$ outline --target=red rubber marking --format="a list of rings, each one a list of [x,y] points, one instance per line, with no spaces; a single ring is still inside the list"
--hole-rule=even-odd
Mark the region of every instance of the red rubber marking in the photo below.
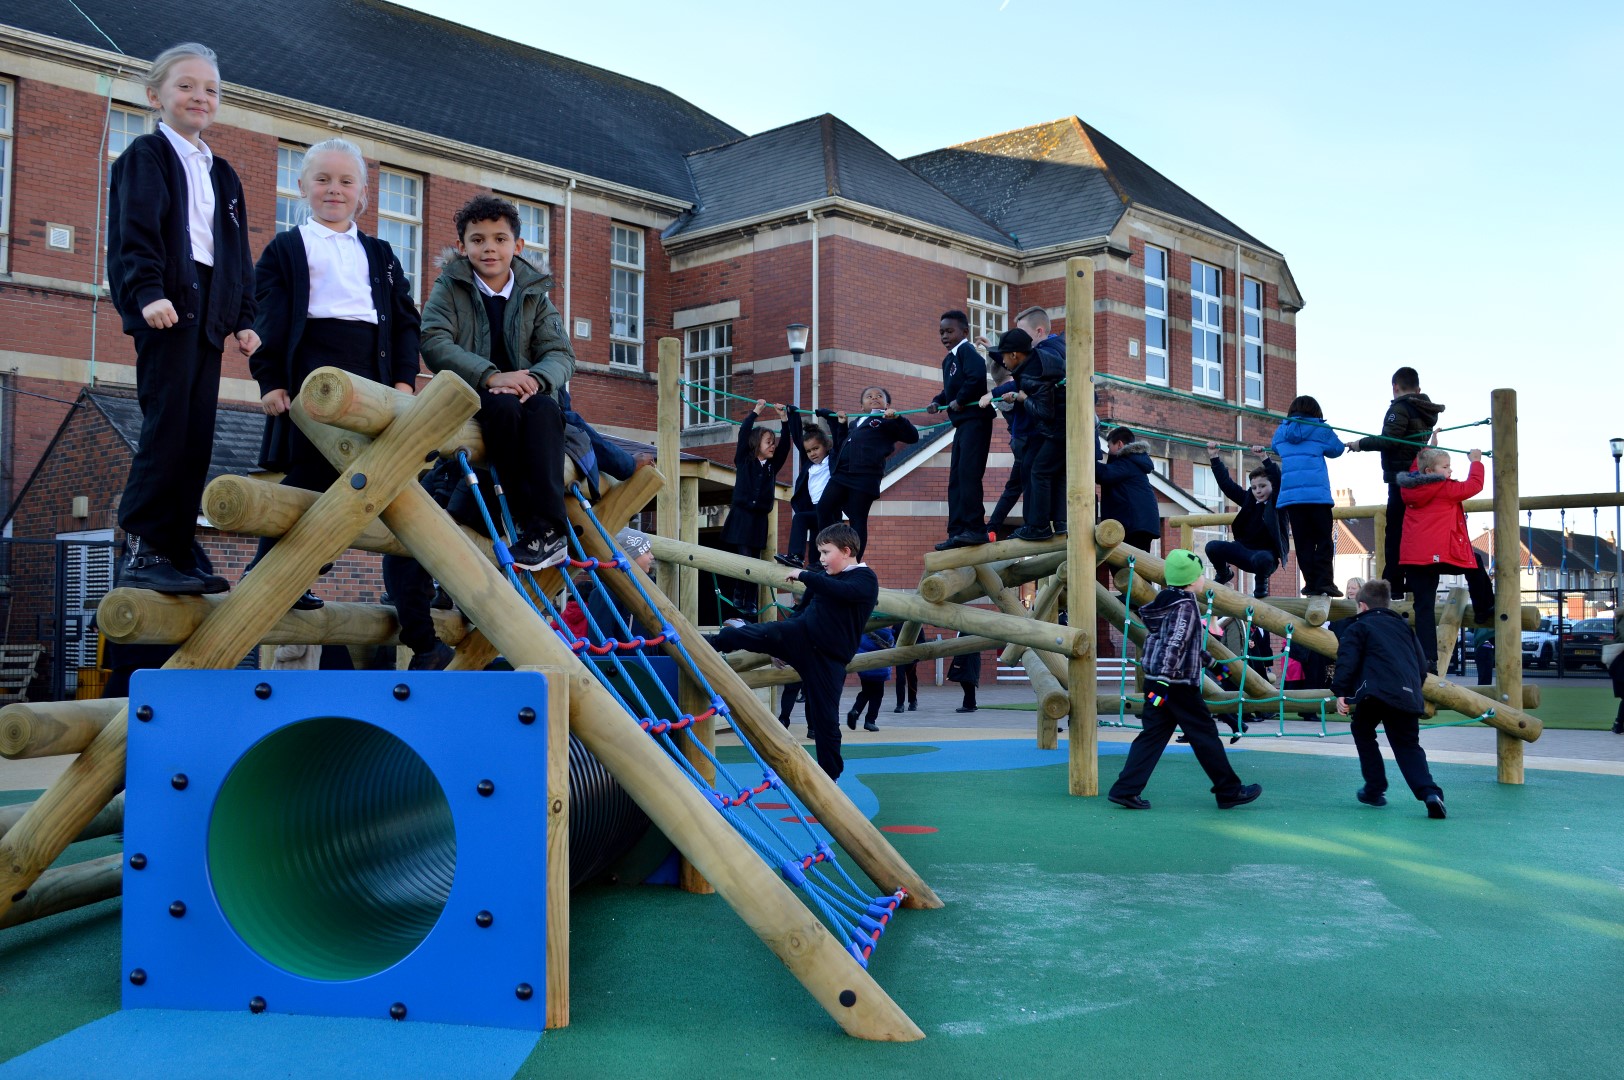
[[[892,833],[907,834],[928,834],[935,833],[939,830],[934,827],[918,825],[886,825],[880,827],[881,831]]]

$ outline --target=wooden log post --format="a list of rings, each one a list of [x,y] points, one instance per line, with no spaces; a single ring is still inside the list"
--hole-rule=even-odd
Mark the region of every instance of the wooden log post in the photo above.
[[[569,688],[573,671],[560,667],[527,668],[543,672],[547,679],[548,815],[546,829],[547,876],[546,919],[546,1028],[554,1029],[568,1026],[570,1018],[570,829],[569,810],[571,798],[569,736]]]
[[[1063,536],[1043,541],[1031,541],[1012,539],[988,544],[937,551],[926,551],[923,557],[924,569],[930,573],[984,563],[1027,558],[1065,551],[1065,541]]]
[[[657,465],[665,480],[656,502],[656,531],[661,536],[675,538],[681,535],[681,462],[680,435],[682,423],[680,342],[676,338],[663,337],[658,340]],[[663,592],[670,596],[681,598],[680,574],[677,565],[662,562],[659,571],[659,582]]]
[[[1079,257],[1067,260],[1065,333],[1067,362],[1066,395],[1066,438],[1069,449],[1066,498],[1068,531],[1065,548],[1070,573],[1081,579],[1096,566],[1095,455],[1097,444],[1097,416],[1095,406],[1095,356],[1094,352],[1095,278],[1093,260]],[[1099,792],[1097,677],[1096,652],[1091,647],[1081,654],[1073,653],[1068,663],[1067,684],[1072,696],[1068,740],[1068,791],[1075,796],[1096,796]],[[1092,634],[1097,614],[1096,591],[1084,588],[1069,594],[1068,621],[1072,627],[1087,627]]]
[[[125,796],[122,792],[113,797],[111,801],[74,837],[72,842],[77,843],[123,832]],[[0,807],[0,837],[14,826],[33,804],[26,803]],[[107,699],[117,700],[122,703],[123,699]]]
[[[570,728],[615,777],[654,822],[695,865],[847,1033],[867,1040],[910,1041],[923,1035],[877,983],[850,958],[823,925],[712,807],[660,748],[640,728],[459,530],[421,487],[412,484],[384,510],[385,521],[434,577],[442,582],[488,638],[514,666],[555,667],[570,671]],[[307,432],[337,466],[354,450],[342,450],[330,431]],[[587,550],[606,559],[610,550],[588,525]],[[840,999],[855,994],[856,1005],[848,1006]],[[623,575],[612,572],[604,580],[614,582]]]
[[[1523,681],[1520,627],[1512,615],[1521,603],[1520,548],[1517,517],[1519,478],[1517,423],[1518,419],[1517,392],[1512,389],[1495,389],[1491,394],[1495,589],[1497,608],[1495,626],[1497,702],[1521,702]],[[1520,742],[1502,728],[1496,738],[1498,782],[1505,784],[1524,783],[1523,749]]]
[[[301,516],[315,504],[321,493],[273,483],[253,477],[234,475],[223,475],[210,482],[204,496],[205,517],[219,530],[255,536],[281,537],[291,530]],[[409,554],[380,521],[372,521],[352,540],[351,547],[361,550],[400,556]]]
[[[684,542],[699,545],[699,478],[681,476],[679,487],[681,513],[678,538]],[[689,567],[680,567],[677,572],[677,591],[675,595],[678,606],[685,616],[697,625],[699,621],[699,571]]]
[[[671,625],[688,645],[687,654],[712,688],[728,703],[733,721],[784,781],[796,792],[819,821],[874,882],[887,892],[900,888],[908,890],[907,907],[938,908],[942,903],[929,886],[850,802],[714,650],[706,647],[700,634],[634,564],[624,573],[605,575],[602,580],[633,615],[651,625]],[[607,553],[595,529],[578,507],[571,507],[572,520],[583,528],[582,540],[591,555]],[[655,538],[657,551],[662,542],[673,561],[688,561],[696,552],[709,551]],[[633,581],[641,582],[654,607],[645,601]],[[675,656],[680,651],[668,642],[665,650]]]
[[[928,602],[939,603],[968,588],[977,580],[977,566],[964,566],[928,573],[921,579],[918,589],[919,595]]]
[[[375,436],[409,411],[415,399],[413,395],[376,382],[356,378],[339,367],[321,367],[308,376],[296,397],[302,409],[313,422]],[[484,447],[482,430],[476,421],[470,418],[436,448],[443,457],[450,458],[460,451],[467,454],[472,465],[484,465]]]
[[[0,915],[0,930],[51,915],[82,907],[121,895],[122,889],[122,854],[114,854],[82,862],[46,870],[35,880],[24,898]]]
[[[454,374],[440,373],[375,443],[355,456],[354,462],[302,517],[245,581],[241,581],[211,618],[163,665],[167,670],[232,667],[316,579],[322,565],[337,558],[356,534],[408,485],[429,498],[417,484],[417,472],[428,450],[441,446],[478,410],[478,396]],[[127,710],[114,718],[0,842],[0,916],[26,894],[38,877],[123,785],[127,731]]]
[[[88,699],[55,702],[13,703],[0,710],[0,757],[11,759],[28,759],[82,752],[125,705],[123,699]]]
[[[1459,585],[1449,589],[1442,617],[1436,625],[1436,639],[1433,643],[1433,652],[1437,659],[1437,670],[1447,678],[1458,642],[1464,611],[1467,605],[1467,590]],[[1521,665],[1521,645],[1519,631],[1518,662]]]
[[[1473,718],[1483,718],[1484,722],[1522,741],[1532,742],[1541,736],[1542,724],[1538,718],[1504,701],[1492,701],[1466,687],[1429,675],[1423,689],[1424,696],[1434,704]],[[1252,608],[1254,623],[1281,637],[1291,628],[1293,641],[1322,654],[1335,657],[1338,641],[1328,629],[1308,625],[1302,620],[1235,590],[1209,583],[1215,610],[1229,615],[1243,615],[1248,607]],[[1117,566],[1124,565],[1130,556],[1136,559],[1136,572],[1156,581],[1164,580],[1164,564],[1161,559],[1124,545],[1111,552],[1106,561]],[[1518,665],[1518,693],[1520,701],[1520,637],[1512,661]],[[1493,715],[1483,716],[1492,709]]]

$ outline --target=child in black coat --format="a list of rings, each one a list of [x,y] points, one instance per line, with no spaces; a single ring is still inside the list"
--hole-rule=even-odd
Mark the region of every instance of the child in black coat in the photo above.
[[[735,449],[735,477],[729,513],[721,538],[727,549],[750,558],[760,558],[768,534],[768,516],[776,507],[776,477],[787,459],[791,440],[780,440],[778,432],[755,425],[769,407],[786,414],[782,406],[769,406],[765,400],[757,400],[741,422]],[[752,621],[757,615],[756,584],[747,581],[733,580],[729,600],[739,617]]]
[[[891,407],[891,395],[884,387],[872,386],[863,389],[859,401],[864,414],[848,418],[845,414],[836,414],[829,418],[839,450],[835,455],[827,486],[817,506],[820,531],[840,522],[843,513],[858,536],[858,557],[866,548],[869,510],[879,495],[886,460],[899,444],[910,444],[919,442],[919,433],[913,424]]]
[[[1223,493],[1238,505],[1238,510],[1231,527],[1233,540],[1208,542],[1205,551],[1214,568],[1214,582],[1225,585],[1235,578],[1235,568],[1253,573],[1255,579],[1254,596],[1260,599],[1269,595],[1269,577],[1284,560],[1288,545],[1286,515],[1277,511],[1273,501],[1281,480],[1280,468],[1268,455],[1267,447],[1253,446],[1252,451],[1262,456],[1262,464],[1248,474],[1249,487],[1244,488],[1233,481],[1214,442],[1207,442],[1207,448],[1213,475]]]
[[[781,562],[799,569],[815,556],[815,538],[818,531],[818,503],[827,488],[836,455],[844,438],[845,428],[841,426],[837,437],[827,433],[819,426],[805,427],[801,410],[791,408],[786,415],[784,435],[794,446],[798,456],[799,466],[791,498],[792,515],[786,556],[778,557]],[[834,416],[827,410],[819,410],[820,415]]]
[[[860,547],[856,532],[848,525],[833,525],[821,531],[817,541],[824,572],[790,570],[787,576],[804,584],[809,601],[795,615],[783,620],[723,627],[719,633],[707,637],[707,642],[720,652],[744,650],[764,653],[790,664],[800,676],[805,695],[807,719],[815,745],[818,763],[831,779],[838,779],[843,769],[838,711],[847,665],[855,655],[866,624],[878,601],[879,587],[875,573],[858,560]]]
[[[1365,783],[1355,794],[1359,802],[1372,806],[1385,806],[1386,772],[1375,734],[1378,725],[1383,727],[1401,773],[1417,799],[1424,802],[1429,818],[1447,817],[1442,792],[1430,774],[1425,753],[1419,742],[1419,718],[1424,709],[1423,687],[1429,662],[1417,637],[1403,617],[1390,610],[1391,587],[1385,579],[1373,579],[1362,584],[1357,595],[1359,611],[1340,638],[1331,690],[1338,697],[1338,713],[1348,715],[1353,710],[1352,731]]]
[[[135,345],[137,390],[143,418],[140,437],[120,503],[119,524],[126,531],[129,555],[121,564],[117,584],[172,594],[221,593],[228,583],[197,568],[191,544],[213,447],[223,348],[228,335],[248,357],[258,348],[252,266],[242,185],[230,166],[199,138],[214,119],[220,96],[220,76],[214,52],[205,46],[189,42],[166,50],[155,59],[146,78],[147,101],[160,117],[156,132],[137,137],[112,165],[109,202],[107,272],[114,305]]]

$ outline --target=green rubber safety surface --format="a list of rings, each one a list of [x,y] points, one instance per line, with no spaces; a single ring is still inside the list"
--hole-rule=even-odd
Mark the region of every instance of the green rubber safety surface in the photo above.
[[[210,821],[208,843],[211,882],[223,913],[245,943],[268,962],[314,980],[350,980],[377,973],[405,958],[430,933],[449,897],[456,864],[455,830],[445,793],[425,762],[403,740],[372,724],[345,718],[318,718],[281,728],[249,749],[223,782]],[[253,859],[231,858],[243,849],[260,853]]]

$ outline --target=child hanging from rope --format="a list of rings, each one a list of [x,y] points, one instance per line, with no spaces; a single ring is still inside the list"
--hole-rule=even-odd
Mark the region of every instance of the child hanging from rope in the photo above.
[[[1441,574],[1464,574],[1474,609],[1474,620],[1481,626],[1493,626],[1494,586],[1469,539],[1462,503],[1482,490],[1485,481],[1480,450],[1470,449],[1468,478],[1464,482],[1451,480],[1450,452],[1437,448],[1425,448],[1418,456],[1419,471],[1400,475],[1399,484],[1406,507],[1407,522],[1400,550],[1400,567],[1414,600],[1414,630],[1428,656],[1427,671],[1437,674],[1436,595]]]
[[[1295,398],[1289,406],[1287,420],[1277,429],[1271,444],[1280,461],[1281,479],[1275,507],[1288,512],[1300,570],[1304,578],[1303,595],[1343,596],[1334,583],[1333,499],[1325,459],[1340,456],[1346,448],[1324,419],[1323,411],[1315,398],[1305,395]]]
[[[768,408],[776,409],[781,417],[787,413],[782,405],[769,406],[765,400],[757,400],[740,424],[735,451],[735,477],[729,513],[721,538],[726,549],[752,559],[760,558],[767,538],[768,515],[776,509],[776,477],[787,459],[791,446],[790,440],[780,440],[777,431],[755,425]],[[749,581],[733,579],[728,599],[740,618],[753,622],[757,613],[757,586]]]
[[[1406,589],[1402,573],[1400,549],[1406,508],[1399,483],[1400,477],[1411,472],[1417,455],[1432,437],[1444,405],[1434,403],[1420,389],[1419,375],[1414,367],[1404,366],[1394,372],[1391,382],[1393,400],[1385,416],[1380,434],[1346,441],[1346,448],[1355,451],[1379,450],[1384,482],[1388,485],[1386,527],[1381,574],[1389,583],[1394,601],[1403,599]]]
[[[800,675],[806,702],[806,712],[819,764],[831,779],[838,779],[844,767],[840,750],[839,707],[846,667],[856,653],[865,626],[877,603],[879,586],[875,573],[859,560],[861,545],[855,529],[840,523],[821,530],[816,540],[824,571],[790,571],[787,576],[804,584],[808,601],[798,612],[783,620],[723,627],[718,633],[705,640],[720,652],[745,650],[763,653],[787,663]]]
[[[859,671],[859,692],[846,716],[847,727],[854,730],[860,713],[867,709],[863,728],[868,731],[878,731],[877,716],[884,697],[885,684],[890,676],[890,667],[879,667]],[[892,631],[886,627],[881,627],[862,635],[857,654],[879,651],[894,648],[895,641]]]
[[[805,427],[801,410],[791,408],[785,418],[785,434],[797,451],[800,466],[791,498],[792,517],[786,555],[775,555],[775,559],[785,565],[800,569],[815,553],[815,537],[818,531],[818,504],[827,488],[835,454],[839,451],[846,430],[841,427],[838,440],[817,426]]]
[[[1231,479],[1216,443],[1208,441],[1207,449],[1214,477],[1223,493],[1237,504],[1238,510],[1231,526],[1233,540],[1208,542],[1205,551],[1214,568],[1214,583],[1225,585],[1235,578],[1235,567],[1253,573],[1255,581],[1253,595],[1260,599],[1268,596],[1270,576],[1284,560],[1287,547],[1284,516],[1276,511],[1274,500],[1280,486],[1280,469],[1267,455],[1266,448],[1254,445],[1251,449],[1262,457],[1262,464],[1248,473],[1249,487],[1243,488]]]
[[[1230,765],[1202,693],[1202,615],[1194,594],[1204,589],[1202,562],[1184,548],[1169,552],[1165,565],[1166,587],[1138,612],[1148,631],[1143,657],[1146,702],[1142,716],[1143,728],[1131,745],[1123,768],[1108,794],[1110,801],[1131,810],[1151,809],[1151,803],[1140,796],[1176,727],[1189,736],[1192,751],[1211,781],[1219,809],[1228,809],[1254,801],[1262,793],[1260,784],[1243,785]]]
[[[869,510],[879,495],[886,460],[899,444],[917,444],[920,434],[913,424],[891,407],[891,394],[885,387],[871,386],[863,389],[859,401],[864,414],[849,418],[843,412],[828,416],[838,447],[827,486],[817,506],[820,531],[840,522],[843,512],[858,537],[858,558],[866,548]]]
[[[1418,638],[1402,617],[1390,609],[1390,587],[1385,579],[1373,579],[1362,585],[1357,595],[1359,611],[1340,638],[1332,688],[1340,715],[1353,714],[1351,729],[1365,783],[1355,794],[1359,802],[1372,806],[1386,805],[1387,776],[1375,733],[1379,724],[1385,731],[1400,771],[1418,801],[1424,802],[1429,818],[1440,819],[1447,817],[1442,792],[1430,774],[1424,749],[1419,744],[1419,719],[1425,704],[1422,692],[1428,664],[1436,655],[1436,648],[1426,649],[1429,638]]]

